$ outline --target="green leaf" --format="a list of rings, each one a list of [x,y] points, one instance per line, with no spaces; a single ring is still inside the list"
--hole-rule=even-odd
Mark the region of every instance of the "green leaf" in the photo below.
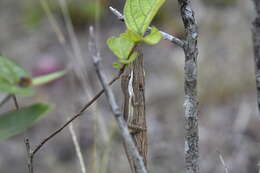
[[[32,88],[28,88],[22,87],[18,85],[17,86],[15,85],[10,84],[4,80],[0,79],[0,92],[11,94],[20,95],[29,95],[33,94],[33,92]]]
[[[131,56],[130,56],[128,60],[120,59],[119,58],[120,63],[125,64],[126,64],[126,65],[131,63],[137,58],[138,54],[137,52],[133,52]]]
[[[165,1],[166,0],[127,0],[125,5],[124,10],[125,21],[127,28],[140,35],[141,37],[144,34],[151,22],[154,17],[159,9]]]
[[[118,62],[117,61],[113,63],[113,67],[119,70],[122,68],[122,65]]]
[[[39,103],[38,104],[34,104],[30,106],[22,108],[17,111],[13,111],[5,113],[1,115],[0,116],[0,140],[3,140],[18,134],[22,132],[31,126],[35,123],[37,119],[49,110],[50,110],[50,105]]]
[[[65,75],[67,71],[65,70],[61,71],[60,71],[45,75],[44,75],[37,77],[33,78],[32,81],[32,85],[35,86],[42,85],[53,81],[60,78]]]
[[[140,42],[143,38],[139,35],[135,33],[130,30],[126,30],[125,32],[120,35],[120,36],[125,38],[132,42],[136,43]]]
[[[134,42],[131,41],[123,35],[122,34],[118,37],[110,37],[107,41],[108,46],[111,50],[118,58],[123,60],[127,60],[129,55],[132,50],[134,46]]]
[[[24,95],[28,95],[32,93],[32,89],[28,88],[29,84],[28,85],[24,85],[24,81],[28,81],[30,84],[30,79],[29,75],[24,69],[19,66],[14,62],[6,57],[0,56],[0,92],[8,93],[11,94]]]
[[[151,30],[150,34],[149,34],[143,38],[143,41],[148,44],[153,45],[157,44],[161,39],[162,38],[162,34],[159,32],[157,28],[153,27]]]

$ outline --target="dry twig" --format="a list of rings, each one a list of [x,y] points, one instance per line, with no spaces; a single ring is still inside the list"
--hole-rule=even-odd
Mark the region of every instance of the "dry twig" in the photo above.
[[[103,94],[105,90],[103,88],[99,93],[94,96],[78,113],[73,116],[63,125],[47,137],[38,145],[36,147],[33,151],[33,155],[36,154],[39,149],[47,142],[59,133],[72,122],[83,114],[98,98]],[[109,85],[111,85],[120,78],[120,77],[124,70],[124,66],[119,72],[118,75],[109,82]]]
[[[140,173],[147,173],[147,171],[144,164],[143,158],[141,157],[129,132],[128,127],[118,106],[116,102],[115,97],[111,89],[106,81],[106,79],[101,67],[101,60],[100,56],[96,50],[95,44],[94,41],[93,27],[90,27],[90,35],[92,38],[89,47],[90,51],[91,50],[95,68],[99,79],[105,91],[108,101],[113,113],[119,128],[122,137],[127,149],[130,156],[134,161],[135,164],[137,168],[137,172]]]
[[[186,35],[186,43],[183,48],[185,56],[185,82],[184,86],[185,94],[184,108],[185,112],[184,116],[185,120],[185,161],[186,173],[199,173],[199,149],[198,142],[199,144],[198,123],[198,110],[197,87],[197,61],[198,53],[197,40],[198,36],[197,25],[194,16],[194,12],[191,7],[191,0],[178,0],[180,8],[181,14],[185,29]]]
[[[33,158],[34,156],[31,149],[29,140],[27,137],[24,142],[25,142],[27,153],[27,164],[29,173],[33,173]]]

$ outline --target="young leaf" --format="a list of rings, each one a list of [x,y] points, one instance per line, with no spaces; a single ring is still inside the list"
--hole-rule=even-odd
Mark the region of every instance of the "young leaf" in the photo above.
[[[30,106],[22,108],[17,111],[8,112],[1,115],[0,116],[0,140],[3,140],[15,135],[16,135],[22,132],[34,124],[38,118],[48,111],[50,108],[50,106],[46,104],[38,103],[39,104],[34,104]]]
[[[154,17],[159,9],[165,1],[166,0],[127,0],[125,5],[124,10],[125,21],[127,28],[141,36],[144,34],[151,22]]]
[[[35,86],[42,85],[53,81],[60,78],[66,74],[66,70],[62,70],[64,71],[60,71],[49,74],[36,77],[32,79],[32,85]]]
[[[130,53],[134,46],[134,42],[130,41],[129,39],[121,35],[118,37],[110,37],[107,41],[108,46],[111,50],[118,58],[123,60],[127,60]]]
[[[137,52],[133,52],[131,56],[130,55],[129,59],[125,60],[123,59],[119,59],[120,63],[125,64],[126,64],[126,65],[131,63],[137,58],[138,54]]]
[[[125,38],[132,42],[136,43],[140,42],[143,38],[139,35],[135,33],[130,30],[126,30],[125,32],[120,35],[120,36]]]
[[[117,61],[113,63],[113,67],[119,70],[122,68],[122,65],[118,62]]]
[[[30,80],[29,74],[22,68],[19,66],[14,62],[6,57],[0,56],[0,92],[19,95],[27,95],[32,93],[32,89],[28,88],[27,87],[19,84],[24,80],[22,79],[26,79]]]
[[[153,45],[157,44],[161,39],[162,38],[162,34],[159,32],[157,28],[153,27],[151,30],[151,31],[148,35],[143,38],[143,41],[148,44]]]

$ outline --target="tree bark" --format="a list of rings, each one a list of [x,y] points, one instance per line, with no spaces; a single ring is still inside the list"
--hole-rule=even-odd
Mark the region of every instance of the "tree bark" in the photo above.
[[[185,61],[185,68],[184,66],[185,74],[185,82],[184,86],[185,94],[184,107],[185,115],[184,113],[185,123],[185,163],[186,173],[199,173],[199,147],[198,142],[199,144],[198,120],[198,110],[197,87],[197,60],[198,54],[197,39],[198,37],[197,26],[194,15],[194,12],[191,7],[191,0],[178,0],[180,6],[181,14],[185,29],[186,35],[185,43],[184,47]]]

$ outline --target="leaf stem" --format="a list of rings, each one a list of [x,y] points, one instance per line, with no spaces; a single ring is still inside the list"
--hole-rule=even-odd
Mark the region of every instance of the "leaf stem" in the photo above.
[[[18,109],[20,108],[18,103],[17,98],[15,95],[11,95],[12,98],[15,106],[16,110],[20,110]]]

